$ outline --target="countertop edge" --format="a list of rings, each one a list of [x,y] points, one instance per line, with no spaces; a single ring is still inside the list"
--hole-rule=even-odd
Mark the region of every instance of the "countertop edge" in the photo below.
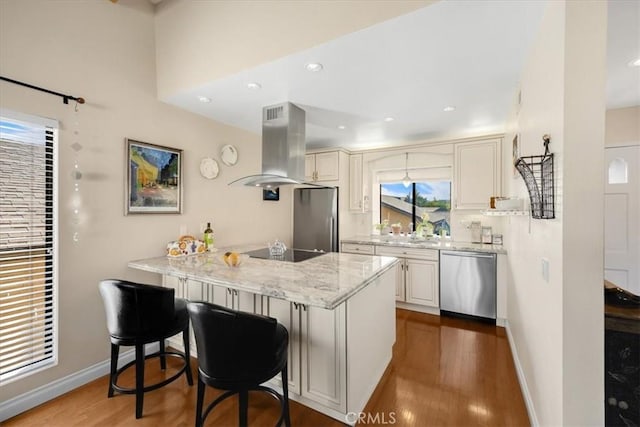
[[[483,252],[501,254],[508,254],[502,245],[498,245],[452,241],[426,241],[420,242],[384,240],[376,236],[353,236],[340,240],[341,243],[384,246],[419,249],[446,250],[462,251]]]

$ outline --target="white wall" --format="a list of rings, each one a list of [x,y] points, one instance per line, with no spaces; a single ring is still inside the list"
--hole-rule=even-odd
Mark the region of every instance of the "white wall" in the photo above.
[[[543,153],[542,134],[551,134],[550,150],[555,154],[556,196],[556,218],[551,220],[530,220],[526,217],[511,217],[505,223],[505,242],[509,255],[511,278],[508,291],[508,321],[518,360],[526,381],[535,421],[542,425],[602,425],[604,388],[603,309],[602,163],[604,139],[604,75],[606,28],[606,2],[549,2],[537,39],[531,51],[521,79],[522,105],[515,107],[505,141],[511,141],[515,132],[520,134],[520,155],[539,155]],[[505,192],[510,196],[528,197],[522,179],[504,175]],[[549,260],[550,277],[547,283],[541,276],[542,258]],[[506,171],[511,166],[511,143],[503,146]]]
[[[59,357],[58,366],[0,388],[0,402],[108,359],[109,349],[103,309],[97,286],[100,279],[111,277],[160,283],[156,275],[136,272],[127,268],[128,260],[163,255],[166,242],[177,237],[182,223],[197,234],[200,222],[213,221],[217,245],[268,241],[277,237],[289,241],[291,232],[290,189],[282,189],[280,202],[263,202],[260,190],[226,186],[233,179],[257,172],[261,169],[259,136],[232,128],[156,101],[154,31],[152,6],[147,1],[121,0],[116,4],[106,1],[1,0],[0,5],[0,66],[2,75],[57,91],[85,97],[87,101],[75,118],[73,104],[64,105],[59,98],[0,81],[0,107],[35,115],[54,118],[60,121],[60,172]],[[124,215],[125,137],[184,149],[184,213],[180,215]],[[82,218],[79,243],[72,242],[73,227],[70,222],[71,170],[76,155],[70,147],[76,120],[82,146],[78,160],[85,177],[81,180]],[[232,168],[221,165],[220,177],[211,181],[202,178],[198,171],[200,159],[208,155],[219,159],[219,149],[228,142],[237,146],[240,161]]]
[[[640,142],[640,106],[631,107],[607,110],[606,114],[605,145],[627,144]]]

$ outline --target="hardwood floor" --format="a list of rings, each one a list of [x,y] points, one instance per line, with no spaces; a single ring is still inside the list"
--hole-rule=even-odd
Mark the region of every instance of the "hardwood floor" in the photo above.
[[[504,329],[475,322],[423,314],[397,309],[397,337],[392,361],[362,414],[359,425],[440,426],[511,426],[530,425]],[[188,387],[184,376],[164,388],[145,394],[143,419],[136,420],[134,413],[135,398],[131,395],[117,395],[110,399],[106,398],[108,381],[106,376],[2,423],[2,427],[31,426],[154,426],[194,426],[196,386]],[[280,408],[272,397],[253,392],[250,396],[249,424],[253,426],[273,426],[278,417]],[[291,406],[292,426],[342,426],[339,422],[292,401]],[[217,407],[207,418],[207,426],[237,426],[237,399],[231,399]],[[165,375],[154,360],[146,364],[145,381],[156,381]],[[133,368],[120,378],[123,385],[133,384]],[[204,401],[208,401],[220,393],[208,387]],[[167,374],[171,373],[171,357]]]

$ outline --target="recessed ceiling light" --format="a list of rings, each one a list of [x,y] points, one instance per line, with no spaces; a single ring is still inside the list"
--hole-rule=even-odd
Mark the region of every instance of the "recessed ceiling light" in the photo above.
[[[631,66],[636,67],[640,67],[640,58],[639,58],[635,60],[630,62],[628,65]]]
[[[257,90],[261,89],[262,86],[259,83],[255,82],[249,82],[251,83],[247,83],[247,88],[250,90]]]
[[[323,65],[320,63],[307,63],[305,66],[306,70],[312,72],[318,72],[322,70],[323,69]]]
[[[451,112],[455,110],[457,108],[454,106],[447,106],[442,110],[446,112]]]
[[[390,122],[394,121],[394,118],[392,117],[385,117],[384,120],[386,122]]]
[[[198,100],[201,102],[206,103],[210,103],[212,99],[205,96],[198,96]]]
[[[346,126],[342,125],[337,126],[337,128],[341,130],[347,129],[346,128]]]

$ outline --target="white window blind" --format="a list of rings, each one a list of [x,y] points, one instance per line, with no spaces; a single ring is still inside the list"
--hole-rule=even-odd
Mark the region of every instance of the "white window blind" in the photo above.
[[[35,118],[31,121],[7,117],[3,111],[0,117],[0,385],[34,371],[56,363],[55,314],[55,280],[54,245],[55,229],[54,213],[55,146],[57,129],[41,119]]]

